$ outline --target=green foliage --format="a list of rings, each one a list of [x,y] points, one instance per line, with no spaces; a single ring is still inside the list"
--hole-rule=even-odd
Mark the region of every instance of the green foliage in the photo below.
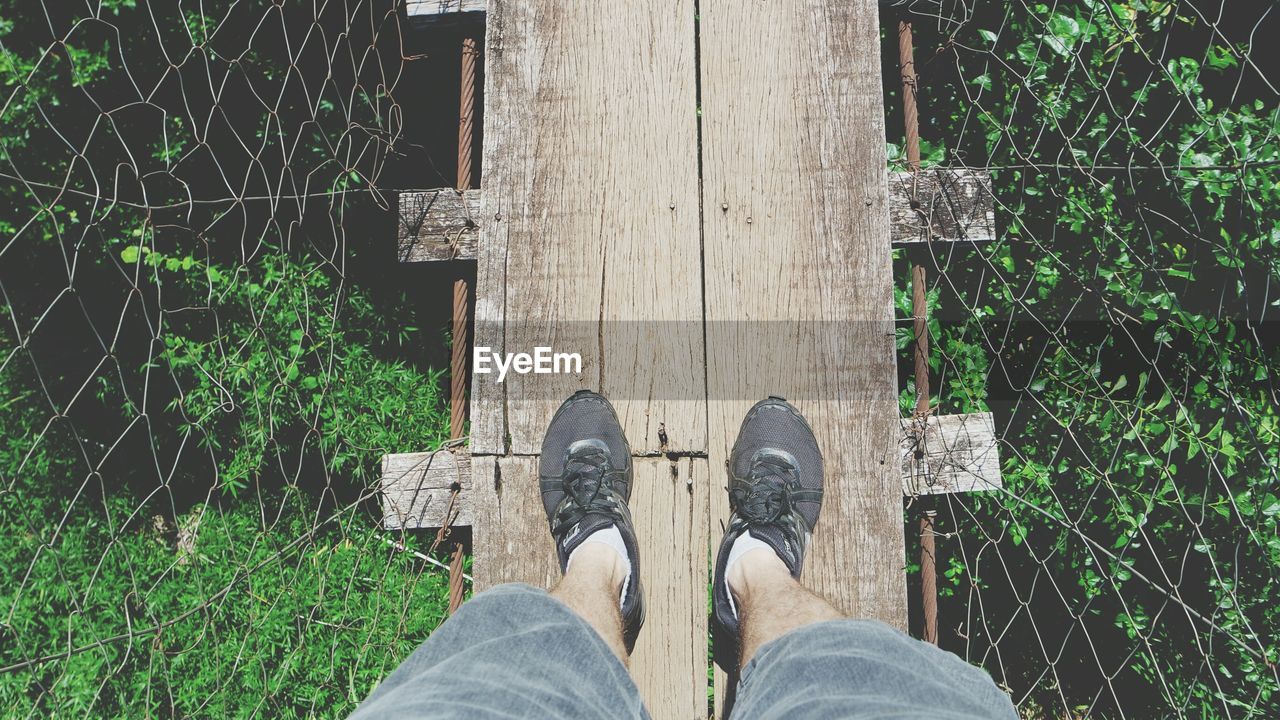
[[[149,282],[210,299],[205,307],[174,313],[157,363],[183,390],[170,406],[182,416],[176,432],[199,439],[210,455],[215,497],[171,518],[176,489],[142,497],[100,487],[62,437],[41,437],[41,409],[18,354],[0,378],[7,411],[0,419],[0,468],[11,483],[0,496],[0,527],[19,530],[0,553],[0,607],[5,607],[3,666],[74,650],[71,657],[0,675],[0,704],[47,714],[241,714],[253,711],[279,716],[342,715],[442,620],[446,598],[443,575],[409,554],[390,551],[365,506],[376,460],[383,452],[433,447],[447,436],[447,418],[439,394],[438,371],[419,372],[400,361],[379,359],[364,343],[381,324],[363,295],[347,294],[318,266],[273,253],[232,270],[129,245],[120,256],[145,268]],[[54,478],[85,478],[69,503]],[[133,632],[138,637],[94,647],[99,640]],[[287,458],[304,469],[282,473],[280,464]],[[174,477],[168,482],[198,486],[198,478]],[[343,504],[316,503],[332,494]],[[106,381],[101,393],[115,397]],[[252,486],[256,497],[240,498]]]
[[[963,649],[981,659],[985,642],[1000,649],[1002,680],[1046,716],[1164,714],[1173,708],[1200,716],[1269,717],[1280,711],[1277,590],[1280,559],[1278,407],[1273,384],[1280,352],[1258,323],[1276,303],[1266,289],[1276,276],[1280,113],[1273,90],[1249,78],[1244,44],[1230,44],[1203,19],[1174,3],[1090,1],[987,12],[958,30],[954,96],[935,89],[936,132],[950,144],[949,155],[992,167],[1001,240],[994,245],[899,261],[900,288],[908,287],[910,261],[936,266],[930,329],[935,350],[934,391],[940,412],[996,411],[1006,493],[951,499],[955,542],[939,545],[964,559],[943,574],[958,604],[943,603],[943,618],[966,620]],[[910,362],[910,330],[898,330],[903,363]],[[899,293],[899,316],[910,316],[909,295]],[[902,393],[904,409],[915,399],[908,381]]]
[[[361,141],[381,148],[376,103],[331,83],[302,98],[281,89],[306,63],[300,55],[285,57],[279,33],[323,22],[350,30],[347,16],[253,0],[205,14],[121,0],[78,5],[0,2],[0,83],[4,84],[0,234],[0,531],[0,705],[12,716],[342,716],[441,622],[447,602],[445,574],[426,561],[420,537],[396,537],[408,550],[394,550],[380,529],[375,476],[382,453],[436,448],[449,434],[439,371],[421,365],[422,350],[444,339],[418,331],[415,301],[385,276],[395,257],[364,242],[380,211],[352,191],[377,173]],[[219,76],[219,106],[206,105],[197,87]],[[338,190],[313,204],[275,196]],[[361,230],[359,245],[346,248],[344,221]],[[246,47],[256,27],[262,44]]]
[[[130,245],[121,250],[122,261],[146,266],[156,284],[175,282],[194,298],[208,296],[209,306],[175,313],[160,358],[170,368],[181,392],[169,407],[181,414],[180,432],[197,436],[218,457],[218,486],[235,496],[265,471],[274,457],[303,455],[313,449],[323,456],[326,470],[357,481],[372,480],[372,460],[388,449],[433,448],[444,438],[448,419],[440,393],[441,371],[421,372],[402,362],[381,360],[368,348],[376,331],[385,327],[367,300],[359,294],[341,296],[338,284],[317,264],[292,262],[280,254],[265,254],[259,262],[222,269],[187,257],[178,258]],[[333,305],[338,298],[340,311],[354,320],[348,324]],[[201,332],[211,326],[216,319],[217,335]]]
[[[178,518],[179,525],[198,534],[190,554],[175,553],[170,531],[148,518],[136,518],[132,500],[114,497],[60,517],[33,514],[32,493],[0,495],[0,522],[7,528],[25,528],[0,547],[0,605],[6,609],[0,664],[7,666],[73,650],[73,654],[0,675],[0,699],[9,714],[51,716],[242,716],[259,713],[278,717],[342,717],[443,620],[445,583],[442,573],[427,570],[411,555],[392,551],[375,535],[364,531],[365,518],[346,513],[320,529],[312,527],[306,499],[286,491],[267,519],[246,504],[204,507]],[[95,646],[95,642],[130,633],[134,638]]]

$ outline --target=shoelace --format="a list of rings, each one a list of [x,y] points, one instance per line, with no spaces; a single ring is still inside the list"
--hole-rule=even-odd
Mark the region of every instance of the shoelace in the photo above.
[[[737,513],[749,523],[755,525],[770,525],[777,524],[792,511],[792,487],[799,484],[796,469],[782,460],[770,457],[762,457],[754,463],[745,484],[732,489],[731,493]]]
[[[602,514],[621,522],[622,518],[608,475],[610,464],[608,456],[597,448],[568,456],[565,471],[564,487],[565,498],[557,512],[558,524],[552,532],[558,536],[590,514]]]

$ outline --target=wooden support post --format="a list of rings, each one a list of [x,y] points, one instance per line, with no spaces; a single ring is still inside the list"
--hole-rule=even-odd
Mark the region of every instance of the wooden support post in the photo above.
[[[406,16],[412,21],[422,23],[437,22],[452,17],[470,13],[483,14],[486,9],[486,0],[406,0],[405,4]]]
[[[898,470],[902,495],[916,498],[930,495],[1001,490],[1001,482],[994,426],[990,412],[965,414],[932,415],[924,422],[911,418],[896,420],[897,426],[889,430],[898,436],[902,459]],[[482,511],[477,508],[476,487],[472,477],[468,451],[459,446],[434,452],[389,454],[383,457],[381,479],[383,526],[389,530],[434,529],[448,521],[453,527],[474,525]],[[451,496],[455,488],[459,493],[456,502],[450,507]]]

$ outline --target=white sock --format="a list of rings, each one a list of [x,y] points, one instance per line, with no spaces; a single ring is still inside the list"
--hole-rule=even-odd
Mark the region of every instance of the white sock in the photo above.
[[[572,564],[574,557],[581,548],[589,543],[597,543],[605,545],[616,551],[627,569],[627,573],[622,586],[619,601],[621,607],[622,601],[625,597],[631,576],[631,564],[623,538],[615,525],[611,525],[606,528],[602,528],[591,533],[571,552],[566,565],[566,572]]]
[[[730,606],[734,616],[738,617],[734,596],[728,582],[730,571],[735,563],[750,551],[762,548],[774,553],[773,547],[754,537],[749,530],[738,537],[731,547],[725,570],[725,588],[728,595]]]

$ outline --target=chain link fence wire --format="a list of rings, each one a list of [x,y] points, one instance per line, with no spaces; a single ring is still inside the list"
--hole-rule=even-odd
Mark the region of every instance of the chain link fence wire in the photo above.
[[[220,4],[0,0],[0,194],[0,624],[0,704],[13,715],[343,716],[444,618],[448,603],[446,557],[430,555],[431,538],[382,532],[375,474],[381,453],[436,448],[450,436],[443,381],[450,282],[396,264],[393,187],[451,187],[456,179],[457,47],[423,48],[390,0],[295,3],[243,0]],[[993,182],[999,240],[914,246],[894,251],[900,317],[911,317],[910,266],[928,268],[934,412],[993,411],[1001,446],[1003,491],[944,496],[937,505],[938,643],[990,671],[1028,717],[1277,717],[1280,486],[1277,482],[1276,307],[1280,150],[1276,68],[1261,45],[1280,30],[1271,4],[1203,1],[991,3],[916,0],[896,9],[914,20],[924,166],[987,170]],[[884,36],[890,157],[901,168],[896,37]],[[912,412],[911,329],[899,331],[903,414]],[[905,559],[919,600],[916,546]]]
[[[406,107],[441,125],[404,83],[417,71],[417,89],[431,90],[392,2],[275,3],[258,0],[218,3],[0,2],[0,72],[4,85],[0,156],[0,486],[0,704],[9,715],[342,716],[440,622],[447,608],[446,577],[424,538],[381,533],[375,496],[377,460],[386,451],[432,449],[449,436],[438,366],[422,362],[422,347],[446,342],[396,271],[392,195],[398,162],[432,187],[451,171],[401,123]]]
[[[1276,66],[1260,46],[1280,28],[1273,4],[1214,2],[1082,2],[911,2],[926,166],[987,170],[993,181],[999,240],[988,244],[936,244],[896,252],[899,317],[911,316],[910,265],[924,264],[934,279],[929,296],[937,413],[993,411],[1000,442],[1004,491],[945,496],[938,521],[939,643],[991,671],[1027,717],[1277,717],[1277,576],[1280,560],[1275,329],[1280,148]],[[904,414],[911,412],[910,329],[900,328]],[[886,61],[886,93],[894,94],[893,76]]]

